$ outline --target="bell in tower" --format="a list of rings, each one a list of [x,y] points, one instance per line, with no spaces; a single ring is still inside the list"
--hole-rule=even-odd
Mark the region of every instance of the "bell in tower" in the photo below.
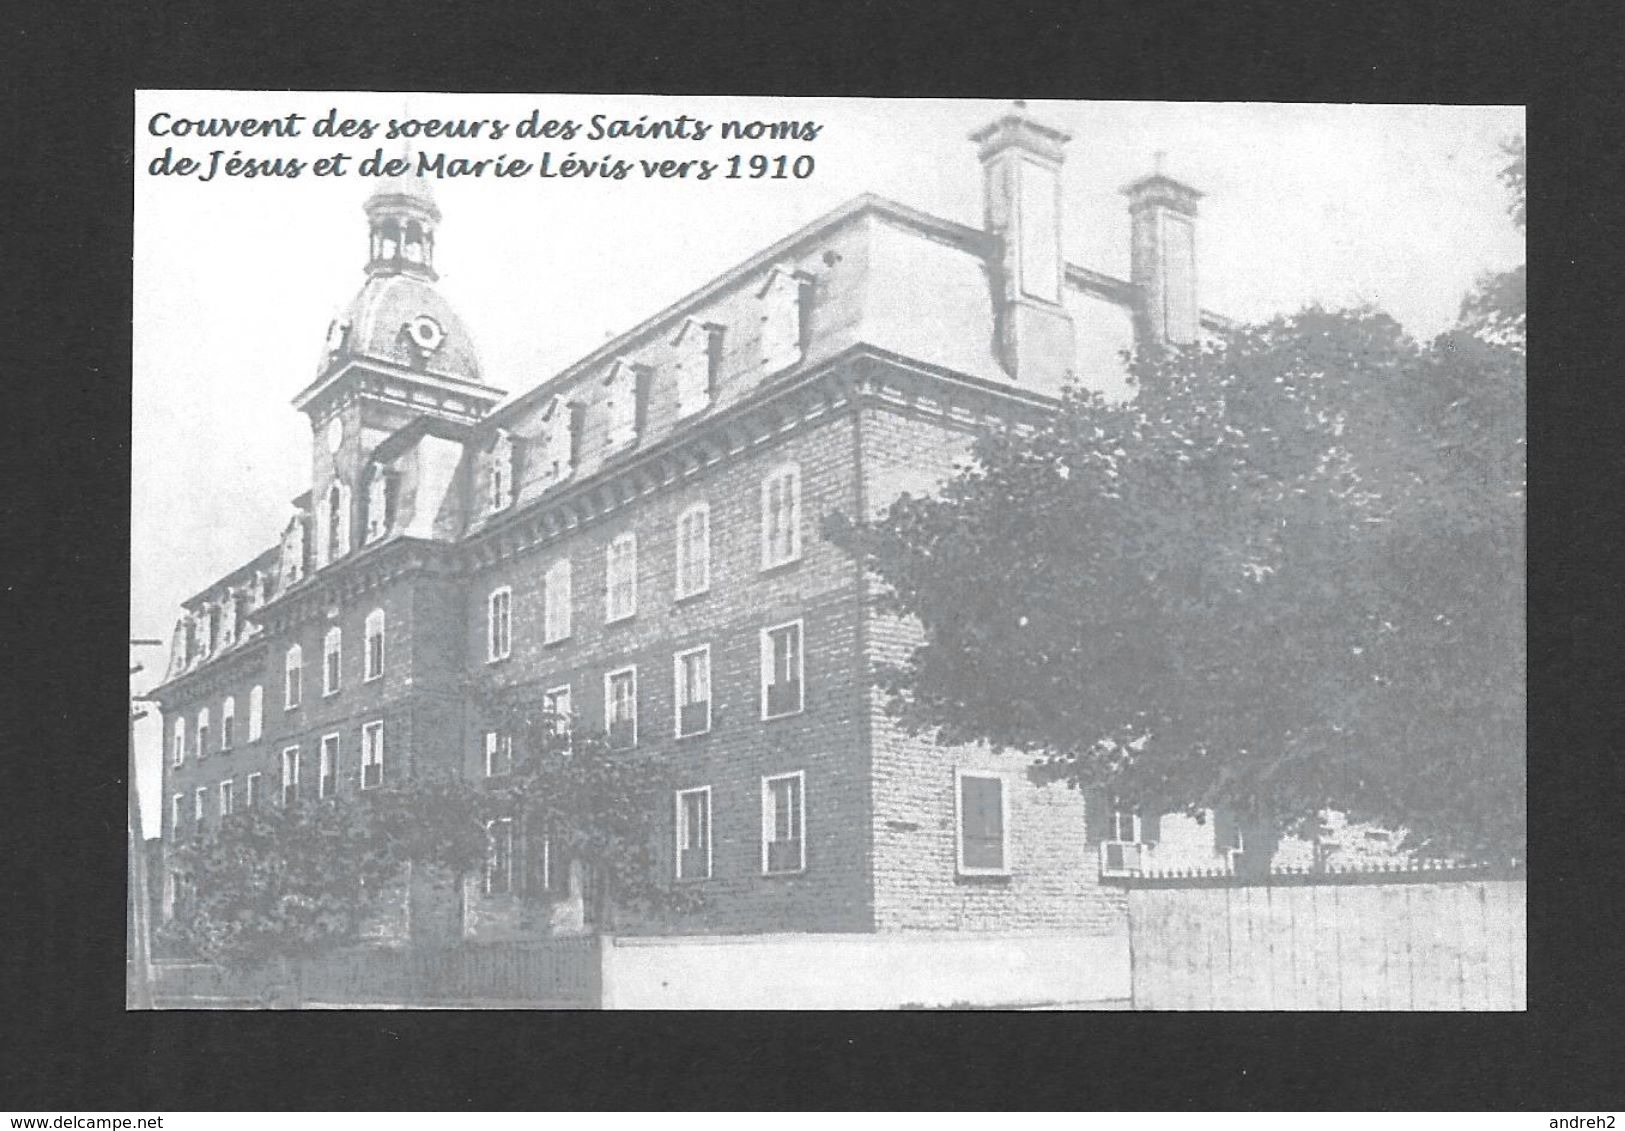
[[[432,281],[438,278],[433,268],[434,234],[441,217],[426,181],[416,177],[401,177],[384,180],[364,205],[369,222],[370,252],[367,271],[370,276],[405,274]]]

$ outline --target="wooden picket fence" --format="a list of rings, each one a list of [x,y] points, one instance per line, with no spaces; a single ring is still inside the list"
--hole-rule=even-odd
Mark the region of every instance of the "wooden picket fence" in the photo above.
[[[1418,871],[1318,876],[1289,875],[1251,881],[1233,877],[1142,877],[1127,881],[1134,1008],[1160,1010],[1524,1010],[1526,1006],[1526,881],[1520,871],[1492,873]]]

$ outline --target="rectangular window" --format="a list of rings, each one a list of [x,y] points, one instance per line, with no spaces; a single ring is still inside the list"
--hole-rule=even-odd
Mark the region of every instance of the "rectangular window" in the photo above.
[[[611,543],[606,554],[606,624],[635,616],[637,600],[636,586],[637,580],[637,546],[635,533],[629,532],[616,537]]]
[[[554,563],[547,571],[544,580],[544,643],[553,643],[567,638],[571,635],[572,579],[571,559],[566,558]]]
[[[219,795],[220,813],[222,817],[231,815],[235,810],[234,782],[230,778],[221,782],[219,786]]]
[[[342,633],[340,627],[334,626],[326,634],[324,641],[323,680],[323,696],[335,695],[340,689]]]
[[[956,775],[956,804],[959,833],[958,869],[963,874],[1006,874],[1008,870],[1008,793],[1004,778],[999,774],[958,771]]]
[[[605,727],[612,748],[621,749],[633,747],[637,741],[637,701],[636,670],[635,666],[608,673],[605,677],[605,700],[606,716]]]
[[[384,783],[384,725],[382,720],[364,724],[362,731],[363,742],[361,788],[365,789],[376,788]]]
[[[793,464],[775,471],[762,481],[762,569],[770,569],[798,559],[801,553],[799,469]]]
[[[205,811],[208,788],[200,786],[194,790],[194,819],[200,830],[203,826],[205,819]]]
[[[803,709],[803,692],[802,623],[800,620],[762,630],[761,642],[762,718],[767,719],[796,714]]]
[[[511,653],[511,609],[512,597],[510,588],[502,587],[492,592],[488,599],[488,663],[508,658]]]
[[[513,823],[511,818],[500,818],[487,822],[487,856],[485,874],[484,890],[487,895],[508,894],[512,889]]]
[[[801,872],[805,867],[805,834],[804,772],[799,772],[763,778],[762,797],[762,828],[763,846],[762,867],[765,875]]]
[[[261,787],[260,783],[262,776],[259,772],[249,773],[246,783],[245,804],[248,809],[256,808],[260,804]]]
[[[709,507],[702,503],[687,509],[678,521],[677,544],[676,597],[680,599],[703,593],[709,589],[710,546],[709,539]]]
[[[711,789],[708,786],[676,792],[676,878],[680,880],[697,880],[710,878],[712,865],[711,842]]]
[[[484,733],[485,774],[488,778],[509,774],[512,770],[513,758],[513,743],[511,735],[500,731],[489,730]]]
[[[170,821],[172,835],[180,835],[184,820],[184,794],[175,792],[172,797]]]
[[[525,882],[528,893],[537,895],[549,893],[562,894],[568,891],[568,866],[562,858],[556,858],[551,849],[550,838],[532,833],[526,833],[528,875]]]
[[[385,620],[383,609],[378,609],[371,612],[366,618],[364,632],[365,642],[364,671],[364,682],[381,678],[384,664]]]
[[[285,709],[294,709],[300,706],[302,694],[302,651],[297,644],[288,649],[285,659]]]
[[[251,689],[249,701],[248,741],[253,742],[261,738],[263,731],[263,685],[256,685]]]
[[[284,807],[291,807],[299,801],[300,764],[301,760],[299,746],[284,748],[282,755],[282,803]]]
[[[676,689],[676,735],[680,737],[701,734],[709,731],[711,724],[710,657],[708,645],[675,654],[674,660],[674,685]]]
[[[568,738],[572,730],[571,686],[568,684],[545,691],[543,698],[543,705],[549,733],[555,737]]]
[[[175,721],[172,742],[172,766],[180,767],[184,763],[186,740],[186,721],[184,717],[177,717]]]
[[[340,736],[336,733],[322,736],[319,753],[319,768],[318,797],[323,799],[335,796],[338,777]]]
[[[209,754],[210,723],[208,710],[205,708],[198,716],[196,731],[196,757],[201,760]]]
[[[228,696],[223,703],[222,712],[222,723],[221,746],[222,751],[230,750],[234,747],[235,731],[235,696]]]

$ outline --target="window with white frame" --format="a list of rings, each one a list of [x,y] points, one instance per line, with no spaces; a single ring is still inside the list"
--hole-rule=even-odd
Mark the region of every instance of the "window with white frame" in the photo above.
[[[247,775],[245,794],[245,804],[247,808],[252,809],[258,806],[261,801],[261,785],[262,773],[254,772]]]
[[[956,774],[956,812],[958,831],[958,871],[963,874],[1006,874],[1009,869],[1008,836],[1008,787],[1003,775],[991,772],[958,770]]]
[[[228,696],[223,700],[221,719],[221,751],[227,751],[233,748],[235,741],[235,696]]]
[[[675,715],[675,732],[678,737],[701,734],[710,730],[711,724],[710,651],[707,645],[676,653],[674,657]]]
[[[300,749],[297,745],[284,748],[282,755],[281,799],[284,807],[290,807],[298,802],[301,764]]]
[[[385,614],[382,608],[372,610],[364,621],[364,682],[380,678],[383,672],[385,652]]]
[[[346,554],[350,548],[349,494],[347,486],[336,480],[330,487],[327,495],[325,513],[325,562],[332,562]]]
[[[576,413],[561,397],[555,396],[541,414],[541,432],[536,438],[535,457],[539,464],[536,474],[543,486],[550,486],[569,477],[573,468],[576,433],[575,423]]]
[[[513,833],[513,820],[505,817],[487,821],[487,856],[484,883],[484,890],[487,895],[507,894],[512,891]]]
[[[710,568],[709,506],[702,502],[687,508],[680,516],[677,523],[676,596],[680,599],[705,592],[709,588]]]
[[[712,870],[711,829],[711,788],[707,786],[679,791],[675,794],[676,838],[675,874],[678,880],[696,880],[709,878]]]
[[[512,597],[511,588],[505,586],[495,590],[488,596],[487,639],[488,648],[487,662],[495,662],[508,658],[511,654],[511,619]]]
[[[186,720],[184,716],[177,716],[174,721],[172,741],[172,766],[180,767],[184,763],[186,743]]]
[[[340,689],[341,674],[342,629],[335,624],[329,628],[324,636],[323,683],[323,696],[335,695]]]
[[[364,725],[362,729],[362,760],[361,789],[376,788],[384,783],[384,725],[381,719]]]
[[[370,467],[367,480],[365,541],[371,543],[382,537],[388,531],[390,483],[389,474],[383,466],[375,463]]]
[[[762,785],[762,866],[764,874],[783,874],[803,871],[805,867],[805,776],[803,771],[764,777]]]
[[[258,740],[262,737],[263,729],[263,685],[256,685],[251,689],[249,697],[248,741],[253,742]]]
[[[180,793],[172,794],[170,821],[172,835],[179,836],[184,822],[184,794]]]
[[[513,761],[513,744],[512,735],[498,730],[486,730],[484,736],[485,776],[493,777],[505,775],[512,771]]]
[[[302,692],[302,649],[297,643],[289,647],[285,655],[285,709],[290,710],[300,707]]]
[[[787,464],[773,472],[762,481],[762,530],[761,569],[770,569],[799,559],[802,550],[800,524],[800,484],[799,467]]]
[[[319,766],[318,797],[322,799],[333,797],[336,793],[339,768],[340,736],[337,732],[321,736],[319,754]]]
[[[543,696],[543,706],[549,732],[555,737],[569,738],[572,728],[571,686],[568,684],[546,690]]]
[[[572,570],[571,559],[567,557],[551,564],[544,577],[544,643],[553,643],[568,638],[572,631],[571,615],[572,605]]]
[[[219,807],[222,818],[230,815],[235,812],[235,799],[234,780],[226,779],[219,784]]]
[[[196,728],[197,756],[200,761],[209,754],[210,724],[210,710],[206,707],[199,711]]]
[[[205,813],[208,790],[206,786],[200,786],[194,789],[194,820],[199,828],[202,829],[205,819]]]
[[[761,712],[764,719],[793,715],[801,711],[803,706],[803,666],[802,621],[798,620],[764,629],[761,634]]]
[[[635,615],[637,602],[637,543],[635,532],[625,532],[610,542],[606,555],[606,623],[613,623]]]
[[[635,665],[605,674],[604,684],[605,704],[605,727],[611,747],[619,749],[635,746],[637,742],[637,690]]]

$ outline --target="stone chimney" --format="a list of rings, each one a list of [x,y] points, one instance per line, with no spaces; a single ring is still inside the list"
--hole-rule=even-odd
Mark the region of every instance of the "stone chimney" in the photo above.
[[[1200,327],[1200,309],[1197,297],[1195,246],[1195,220],[1201,192],[1162,173],[1159,153],[1156,171],[1129,184],[1121,191],[1128,196],[1131,221],[1131,280],[1140,290],[1140,305],[1135,322],[1139,344],[1180,345],[1196,342]]]
[[[1062,209],[1060,175],[1068,133],[1035,121],[1020,100],[1006,114],[971,134],[984,172],[984,229],[999,238],[994,281],[995,321],[1000,362],[1019,384],[1055,393],[1074,364],[1074,326],[1062,303],[1065,267],[1061,247]]]

